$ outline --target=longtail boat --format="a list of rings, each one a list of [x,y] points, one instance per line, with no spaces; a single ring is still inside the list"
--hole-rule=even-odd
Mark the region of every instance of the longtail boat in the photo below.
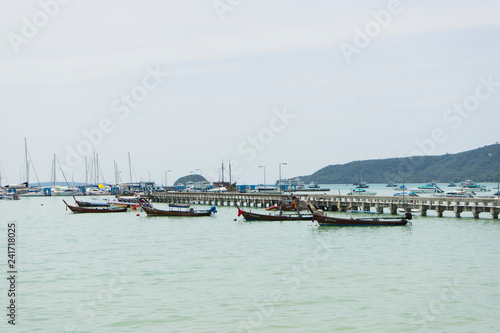
[[[73,197],[76,203],[79,207],[109,207],[111,203],[107,202],[93,202],[81,201],[77,200],[73,195]]]
[[[296,198],[292,201],[284,201],[277,205],[271,206],[265,209],[267,211],[295,211],[300,210],[300,205],[297,198]]]
[[[242,215],[246,221],[300,221],[307,220],[311,221],[313,215],[309,214],[305,215],[299,214],[261,214],[245,211],[241,209],[236,205],[238,212],[238,217]]]
[[[329,217],[325,215],[316,213],[313,216],[320,226],[402,226],[407,225],[412,218],[411,213],[406,213],[404,218],[400,217],[396,217],[392,218],[388,217],[381,219],[377,217],[373,218],[347,218]]]
[[[174,205],[176,204],[169,205],[170,209],[168,210],[162,210],[154,208],[150,202],[145,199],[139,199],[139,203],[141,204],[141,208],[145,211],[148,216],[161,216],[184,217],[195,217],[210,216],[218,212],[213,205],[209,210],[195,210],[188,205]]]
[[[63,201],[67,207],[68,208],[74,213],[109,213],[126,212],[128,208],[116,207],[83,207],[68,205],[64,199]]]

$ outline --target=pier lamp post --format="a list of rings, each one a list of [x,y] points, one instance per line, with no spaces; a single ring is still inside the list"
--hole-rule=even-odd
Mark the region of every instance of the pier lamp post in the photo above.
[[[406,213],[407,205],[405,201],[405,196],[407,189],[405,185],[405,163],[404,165],[405,159],[411,160],[412,158],[411,156],[407,158],[405,157],[402,158],[402,182],[403,188],[402,186],[403,194],[403,207],[405,210]],[[408,191],[408,195],[409,197],[409,193]]]
[[[498,159],[498,165],[497,172],[498,170],[497,181],[497,199],[500,199],[500,159]],[[490,156],[494,156],[495,155],[491,153],[487,154]]]
[[[279,182],[280,194],[282,190],[281,185],[281,166],[283,165],[287,165],[287,163],[280,163],[279,166]]]
[[[166,171],[165,172],[165,186],[168,187],[168,182],[167,178],[168,172],[172,172],[172,170],[168,170]]]
[[[265,188],[266,184],[266,170],[265,166],[261,166],[263,165],[259,166],[259,168],[263,168],[264,170],[264,182],[263,184]]]

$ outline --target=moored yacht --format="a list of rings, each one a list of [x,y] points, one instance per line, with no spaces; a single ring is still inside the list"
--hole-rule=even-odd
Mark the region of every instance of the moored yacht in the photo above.
[[[374,195],[378,194],[376,192],[366,191],[365,189],[361,188],[355,188],[350,192],[349,191],[348,195]]]

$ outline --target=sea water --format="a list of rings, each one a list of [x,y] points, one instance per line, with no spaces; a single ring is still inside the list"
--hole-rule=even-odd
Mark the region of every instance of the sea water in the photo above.
[[[196,218],[148,217],[140,212],[105,214],[73,214],[65,208],[60,197],[0,201],[2,267],[0,287],[0,306],[3,310],[0,332],[378,332],[500,332],[500,222],[485,215],[481,219],[444,217],[415,217],[411,225],[400,227],[319,227],[311,221],[285,222],[244,222],[238,218],[236,207],[219,207],[216,216]],[[16,224],[16,326],[9,324],[7,235],[9,222]]]

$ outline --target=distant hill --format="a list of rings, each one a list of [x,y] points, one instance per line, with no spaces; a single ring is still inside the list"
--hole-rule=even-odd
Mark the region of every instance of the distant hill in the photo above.
[[[355,161],[340,165],[329,165],[308,176],[299,176],[304,183],[315,182],[321,184],[351,184],[359,180],[372,183],[402,182],[404,164],[404,181],[408,183],[422,183],[434,181],[441,182],[459,182],[467,179],[471,179],[477,182],[497,182],[499,170],[500,150],[500,144],[491,145],[461,153],[436,156],[417,156],[402,158],[394,158],[374,160]]]
[[[180,178],[175,181],[174,186],[177,185],[186,185],[187,182],[192,182],[196,183],[197,182],[206,181],[206,180],[203,176],[196,174],[191,174],[193,175],[188,175]]]

